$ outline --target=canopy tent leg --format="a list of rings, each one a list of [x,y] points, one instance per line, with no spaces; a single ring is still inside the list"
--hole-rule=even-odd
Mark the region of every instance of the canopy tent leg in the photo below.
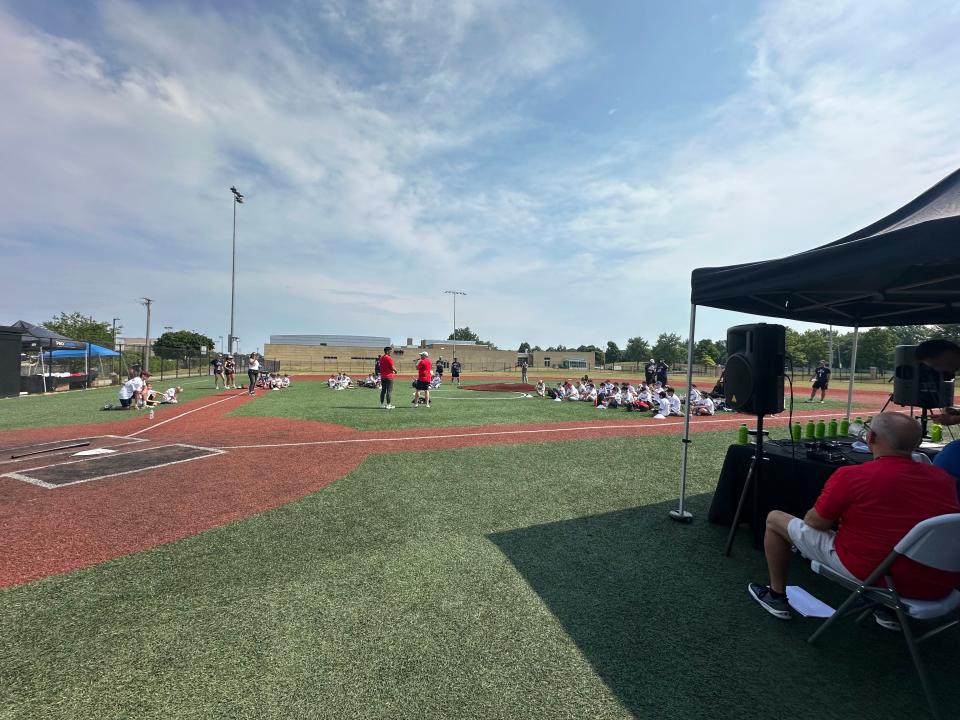
[[[43,348],[41,343],[40,346],[40,360],[41,374],[43,386],[43,392],[46,393],[47,392],[46,371],[43,358]],[[51,358],[52,361],[52,355]]]
[[[684,423],[681,456],[679,504],[678,509],[670,511],[669,515],[674,521],[689,523],[693,518],[692,514],[684,509],[688,447],[690,443],[689,432],[691,405],[689,398],[693,372],[692,367],[693,363],[696,305],[691,303],[690,321],[688,339],[687,372],[687,400],[685,404]]]
[[[848,397],[846,411],[846,417],[850,418],[851,413],[857,355],[859,328],[857,324],[854,328],[851,359],[849,367],[850,375],[848,390]]]

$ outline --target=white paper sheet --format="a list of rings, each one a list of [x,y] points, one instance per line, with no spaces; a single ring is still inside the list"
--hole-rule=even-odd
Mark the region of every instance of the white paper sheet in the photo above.
[[[791,607],[804,617],[826,618],[830,617],[834,613],[834,609],[818,599],[799,586],[787,586],[786,590],[788,601]]]

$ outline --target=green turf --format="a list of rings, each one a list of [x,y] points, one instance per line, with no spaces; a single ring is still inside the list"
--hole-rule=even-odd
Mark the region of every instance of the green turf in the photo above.
[[[625,438],[372,456],[347,478],[298,502],[199,536],[95,567],[0,593],[0,675],[5,689],[0,718],[99,718],[697,718],[792,717],[796,718],[917,717],[925,706],[899,638],[875,627],[841,627],[822,648],[804,643],[817,621],[780,622],[764,613],[745,595],[746,582],[764,578],[764,561],[742,532],[731,559],[721,557],[725,530],[705,523],[709,497],[730,432],[698,434],[690,456],[691,526],[674,524],[665,515],[675,504],[678,447],[677,437]],[[956,708],[960,695],[952,670],[958,659],[956,636],[948,633],[924,647],[943,706]],[[837,592],[803,569],[792,578],[828,601],[836,602]]]
[[[458,389],[448,384],[432,393],[431,409],[410,405],[412,391],[408,380],[395,383],[394,398],[395,409],[389,412],[379,408],[379,390],[359,388],[339,391],[330,389],[324,382],[295,382],[287,389],[263,394],[255,401],[236,408],[231,414],[241,416],[294,418],[334,423],[362,430],[386,430],[405,428],[537,423],[573,421],[606,422],[626,422],[647,416],[651,413],[628,413],[624,409],[598,410],[590,402],[557,402],[541,397],[522,398],[519,393],[504,393]],[[795,402],[795,412],[813,409],[831,411],[846,405],[836,401],[828,401],[825,405]],[[717,417],[738,417],[732,414]]]
[[[0,399],[0,431],[16,429],[118,421],[125,417],[134,415],[138,411],[102,411],[103,405],[110,403],[117,405],[118,386]],[[212,377],[173,378],[168,377],[162,380],[153,378],[154,387],[161,391],[173,386],[182,386],[185,390],[180,397],[181,402],[214,394]],[[160,404],[155,410],[157,416],[174,411],[177,406]]]

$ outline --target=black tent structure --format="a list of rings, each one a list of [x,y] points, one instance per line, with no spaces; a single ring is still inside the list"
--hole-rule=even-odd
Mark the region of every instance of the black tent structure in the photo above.
[[[859,327],[899,325],[960,323],[960,168],[910,202],[875,223],[830,244],[779,259],[712,268],[694,269],[691,276],[691,309],[688,342],[688,388],[692,380],[692,372],[696,308],[702,306],[799,321],[854,327],[851,368],[855,368]],[[687,403],[682,444],[679,509],[670,513],[675,519],[690,520],[684,506],[690,411]],[[847,409],[849,415],[852,401],[853,375],[851,371]]]
[[[38,350],[41,364],[41,373],[43,385],[43,391],[47,392],[49,364],[45,369],[43,365],[44,359],[48,359],[58,351],[74,351],[80,353],[72,357],[83,357],[85,362],[85,374],[89,375],[89,367],[90,345],[86,342],[73,340],[42,326],[36,325],[22,320],[18,320],[10,326],[22,332],[22,350]]]

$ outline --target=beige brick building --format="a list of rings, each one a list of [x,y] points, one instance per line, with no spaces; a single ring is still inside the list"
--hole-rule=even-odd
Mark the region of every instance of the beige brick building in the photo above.
[[[385,346],[394,346],[393,356],[399,372],[413,375],[420,351],[426,350],[434,362],[442,358],[447,364],[457,355],[465,373],[517,371],[521,359],[526,359],[532,376],[540,368],[563,368],[586,372],[595,368],[595,353],[573,351],[520,353],[508,350],[493,350],[489,346],[461,342],[424,340],[417,344],[394,345],[387,337],[318,335],[274,335],[264,347],[263,354],[267,360],[279,360],[282,372],[335,372],[340,370],[356,375],[372,372],[376,358]]]

